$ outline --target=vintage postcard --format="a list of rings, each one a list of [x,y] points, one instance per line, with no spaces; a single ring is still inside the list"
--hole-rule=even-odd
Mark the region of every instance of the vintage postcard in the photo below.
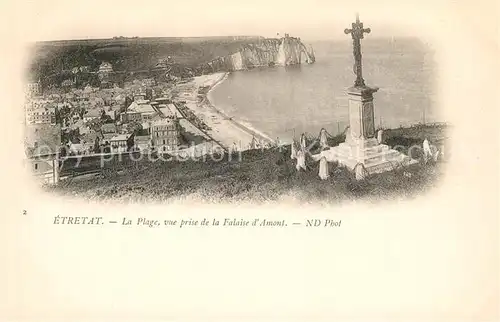
[[[15,37],[4,79],[20,79],[5,87],[9,103],[7,116],[6,181],[3,194],[8,212],[6,286],[0,300],[0,321],[129,319],[134,321],[215,320],[289,320],[494,321],[499,318],[498,213],[498,110],[498,46],[495,35],[498,28],[494,1],[385,1],[374,3],[367,1],[253,1],[247,4],[228,1],[91,1],[81,2],[52,1],[11,3],[8,25],[16,27]]]

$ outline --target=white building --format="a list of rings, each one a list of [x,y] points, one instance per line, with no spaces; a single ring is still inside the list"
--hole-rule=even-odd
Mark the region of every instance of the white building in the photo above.
[[[26,111],[26,123],[29,124],[52,124],[52,125],[56,124],[55,109],[54,107],[38,107],[40,108],[30,109]]]
[[[41,94],[41,86],[39,82],[34,82],[32,83],[28,83],[26,86],[26,94],[29,96],[37,96]]]
[[[132,104],[128,107],[128,111],[139,113],[141,114],[141,121],[144,122],[148,122],[152,120],[154,116],[158,114],[151,104],[145,103],[143,103],[139,104],[139,103],[135,101],[131,103]]]
[[[151,123],[151,138],[152,146],[159,152],[165,152],[174,150],[178,147],[179,143],[180,130],[178,122],[176,118],[162,118]]]
[[[83,120],[84,122],[88,122],[94,119],[100,118],[102,114],[102,111],[99,109],[89,109],[86,114],[83,115]]]
[[[102,62],[99,68],[98,73],[109,73],[113,72],[112,64],[108,62]]]
[[[54,157],[44,157],[42,158],[33,158],[25,160],[25,167],[30,170],[31,173],[37,182],[48,184],[56,184],[59,180],[59,164],[58,160]]]
[[[59,180],[58,163],[56,156],[59,151],[61,140],[61,128],[56,125],[38,124],[36,125],[30,125],[25,127],[24,138],[24,144],[26,151],[27,160],[25,161],[25,165],[35,178],[46,183],[55,183]]]
[[[110,140],[111,152],[114,153],[122,153],[126,152],[131,148],[134,146],[134,135],[132,134],[121,134],[119,135],[113,136]]]

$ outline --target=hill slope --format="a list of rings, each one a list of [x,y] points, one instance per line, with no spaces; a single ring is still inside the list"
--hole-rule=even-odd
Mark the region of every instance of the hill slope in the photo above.
[[[330,180],[321,181],[318,176],[319,164],[308,160],[308,172],[296,172],[295,167],[296,160],[290,159],[289,145],[280,150],[276,148],[267,150],[250,150],[242,153],[241,161],[233,159],[229,160],[227,156],[221,162],[214,161],[209,158],[205,161],[188,161],[152,162],[145,160],[129,166],[123,172],[110,175],[61,181],[58,186],[46,188],[50,191],[65,195],[77,196],[87,199],[133,201],[161,201],[188,196],[211,202],[228,201],[232,202],[241,201],[263,202],[276,200],[285,195],[290,195],[304,202],[336,202],[357,199],[379,199],[412,197],[433,186],[444,175],[444,163],[416,164],[410,167],[371,176],[366,181],[356,181],[352,174],[342,168],[338,168],[334,165],[330,166]],[[446,127],[438,126],[421,126],[404,129],[387,130],[387,139],[407,148],[411,145],[421,143],[424,136],[433,137],[434,142],[444,139]],[[330,141],[331,146],[343,141],[344,137],[337,137]]]
[[[94,71],[102,61],[111,62],[115,71],[132,71],[153,68],[159,59],[166,59],[169,55],[177,65],[191,67],[211,61],[217,57],[231,54],[235,52],[242,46],[258,41],[262,37],[247,37],[169,38],[128,38],[56,41],[35,43],[31,49],[31,59],[28,71],[30,78],[36,79],[40,78],[45,79],[53,75],[57,75],[76,66],[88,66]]]

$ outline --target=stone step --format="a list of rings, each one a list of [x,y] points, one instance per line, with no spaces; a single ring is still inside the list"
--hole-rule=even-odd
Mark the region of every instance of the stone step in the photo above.
[[[366,158],[353,158],[343,155],[337,154],[332,158],[335,160],[340,160],[344,163],[347,163],[353,167],[359,163],[363,163],[367,167],[373,166],[378,164],[387,162],[391,163],[393,162],[398,163],[407,159],[411,159],[407,155],[402,154],[395,150],[392,150],[388,153],[383,153],[373,156]]]
[[[410,159],[407,155],[403,154],[396,150],[390,148],[386,145],[382,145],[375,149],[370,149],[370,151],[362,151],[366,154],[362,155],[352,155],[352,150],[345,146],[338,146],[329,149],[331,150],[323,151],[321,154],[325,156],[329,162],[341,160],[345,163],[353,164],[354,165],[361,162],[367,166],[377,164],[383,162],[391,162],[393,161],[398,162],[406,158]],[[319,161],[320,155],[315,155],[316,159]]]
[[[368,166],[376,165],[380,163],[387,162],[399,162],[403,161],[408,158],[406,155],[402,154],[395,150],[391,150],[391,152],[383,156],[378,157],[374,158],[366,159],[364,162],[365,165]]]
[[[390,150],[389,146],[385,145],[378,145],[368,148],[366,148],[362,150],[357,150],[357,148],[344,143],[341,143],[337,148],[341,151],[345,151],[344,154],[350,153],[354,156],[355,155],[371,155],[381,153]]]
[[[379,145],[378,141],[376,139],[372,139],[358,140],[353,139],[352,141],[347,141],[344,143],[348,144],[348,142],[350,142],[354,145],[356,146],[360,146],[364,148],[368,148],[373,147]]]
[[[364,154],[356,155],[351,150],[347,149],[334,149],[333,152],[334,155],[340,158],[347,159],[354,159],[360,162],[370,162],[373,160],[379,160],[385,158],[389,159],[396,155],[401,154],[398,151],[390,149],[388,148],[382,148],[377,151],[373,150],[368,153],[363,150]]]
[[[384,172],[393,170],[399,166],[409,164],[417,162],[402,154],[399,155],[388,160],[384,159],[385,160],[379,160],[367,163],[363,163],[365,168],[370,174]],[[349,160],[342,160],[341,163],[346,166],[351,170],[354,170],[355,167],[359,162],[350,158]]]
[[[408,156],[383,144],[365,148],[361,151],[357,151],[356,147],[353,147],[345,143],[339,145],[312,157],[319,161],[320,156],[325,156],[329,162],[333,162],[337,161],[342,165],[353,171],[357,164],[362,163],[369,174],[391,171],[400,166],[404,166],[418,162],[412,159]]]
[[[397,158],[402,154],[395,150],[390,150],[374,155],[373,155],[363,158],[364,162],[364,163],[368,164],[386,160],[387,161]]]
[[[410,164],[416,163],[417,161],[410,158],[403,154],[400,154],[399,157],[395,158],[391,160],[384,161],[380,161],[369,165],[365,167],[370,174],[378,173],[382,173],[382,172],[394,170],[396,168],[400,166],[406,166]]]

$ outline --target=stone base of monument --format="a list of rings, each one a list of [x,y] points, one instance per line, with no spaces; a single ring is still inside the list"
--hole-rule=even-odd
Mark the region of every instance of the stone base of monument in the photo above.
[[[359,164],[363,165],[363,170],[368,174],[380,173],[394,170],[402,166],[407,166],[411,164],[417,163],[417,161],[398,151],[390,148],[389,146],[383,144],[379,144],[375,138],[357,140],[352,138],[338,146],[332,147],[328,150],[324,150],[318,155],[313,156],[314,159],[320,159],[324,156],[328,162],[338,162],[340,166],[345,166],[349,171],[354,171]]]
[[[373,94],[378,91],[378,87],[370,87],[362,85],[349,88],[347,92],[349,100],[349,131],[346,136],[346,141],[338,146],[326,150],[321,153],[330,162],[337,161],[341,165],[356,173],[356,179],[363,179],[367,175],[394,170],[402,166],[406,166],[418,162],[384,144],[380,144],[375,137]]]

